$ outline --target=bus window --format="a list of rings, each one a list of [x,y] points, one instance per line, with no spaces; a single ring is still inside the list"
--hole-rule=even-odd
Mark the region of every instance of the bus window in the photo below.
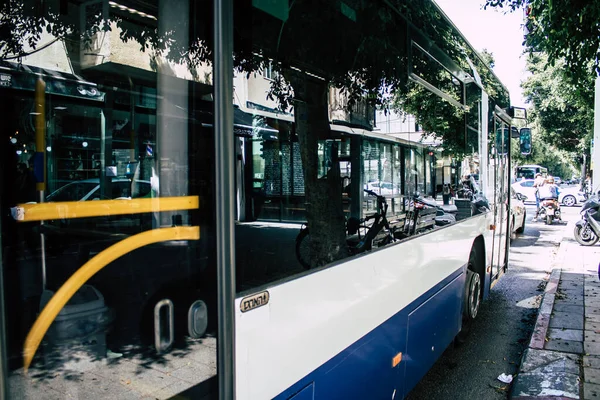
[[[6,116],[2,123],[0,142],[3,270],[9,372],[7,378],[9,398],[106,398],[169,398],[180,393],[213,385],[216,374],[216,308],[214,192],[213,72],[210,60],[194,63],[202,52],[213,53],[207,38],[212,24],[212,1],[167,3],[152,1],[142,3],[124,0],[118,4],[68,3],[68,13],[59,15],[50,7],[37,10],[45,15],[30,15],[26,8],[11,10],[11,17],[21,20],[45,19],[36,49],[29,54],[32,42],[17,42],[20,63],[3,61],[0,101]],[[84,31],[75,31],[68,44],[49,27],[75,26],[80,14],[88,24]],[[241,115],[237,125],[247,126]],[[17,38],[31,37],[29,32]]]

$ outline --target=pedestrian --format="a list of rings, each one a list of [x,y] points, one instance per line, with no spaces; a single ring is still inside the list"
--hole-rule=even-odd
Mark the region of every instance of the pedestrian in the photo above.
[[[447,184],[447,183],[443,185],[443,190],[442,194],[443,198],[443,204],[445,205],[449,205],[449,202],[451,194],[451,190],[449,184]]]
[[[542,175],[541,173],[537,173],[535,177],[534,183],[533,186],[535,189],[536,209],[536,213],[533,219],[533,222],[536,222],[540,211],[540,203],[539,188],[545,184],[545,179]]]
[[[591,178],[589,174],[587,174],[585,181],[585,192],[589,195],[591,195],[593,193],[592,186]]]

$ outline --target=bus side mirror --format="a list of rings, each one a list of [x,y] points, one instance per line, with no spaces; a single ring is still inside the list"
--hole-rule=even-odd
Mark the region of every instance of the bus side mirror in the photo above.
[[[522,155],[527,155],[531,154],[532,146],[531,128],[521,128],[520,133],[519,131],[520,147],[520,151]]]

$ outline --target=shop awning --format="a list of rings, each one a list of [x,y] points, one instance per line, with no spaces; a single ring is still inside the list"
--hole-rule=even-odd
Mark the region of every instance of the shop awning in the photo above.
[[[234,105],[234,132],[237,136],[254,137],[259,137],[265,140],[277,140],[278,138],[279,131],[269,126],[265,123],[263,118],[255,118],[257,117],[243,111],[238,107]]]
[[[38,78],[42,78],[46,85],[46,93],[54,95],[59,95],[97,101],[104,101],[105,94],[98,89],[96,84],[86,81],[82,78],[76,75],[20,64],[8,62],[0,62],[0,88],[7,88],[30,91],[35,91],[36,82]]]

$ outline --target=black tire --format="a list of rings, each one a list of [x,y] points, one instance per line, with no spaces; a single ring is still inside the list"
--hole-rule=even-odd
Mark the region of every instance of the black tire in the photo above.
[[[515,231],[517,234],[521,234],[524,233],[525,228],[526,216],[526,211],[523,216],[523,221],[521,227],[520,227]]]
[[[580,245],[585,246],[590,246],[594,245],[598,242],[599,238],[588,226],[584,232],[584,226],[580,225],[576,225],[574,229],[574,235],[575,239]]]
[[[463,309],[462,328],[455,339],[459,344],[464,343],[472,327],[474,321],[478,314],[483,294],[481,276],[480,272],[476,272],[478,257],[477,252],[474,247],[471,251],[467,268],[467,276],[465,286]]]
[[[567,195],[563,198],[562,203],[563,205],[568,206],[573,206],[578,203],[576,199],[575,196],[571,195]]]
[[[516,232],[514,231],[515,221],[514,215],[511,220],[511,222],[509,226],[509,236],[511,244],[512,242],[516,237]]]
[[[310,260],[310,244],[309,227],[301,230],[296,239],[296,243],[295,247],[296,255],[297,259],[304,269],[311,269]]]

